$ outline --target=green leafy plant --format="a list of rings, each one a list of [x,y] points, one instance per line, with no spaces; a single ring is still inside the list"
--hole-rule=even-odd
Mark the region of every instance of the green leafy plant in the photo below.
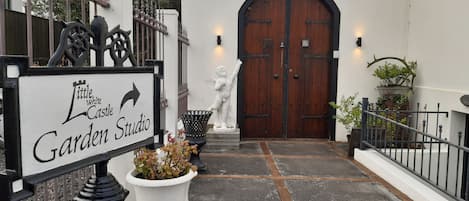
[[[389,96],[384,96],[378,97],[376,104],[378,110],[388,110],[392,111],[403,110],[408,110],[409,103],[409,99],[408,96],[404,95],[387,95]]]
[[[393,57],[384,57],[379,59],[375,58],[372,62],[368,63],[368,67],[369,67],[381,61],[388,60],[396,60],[400,62],[400,64],[385,62],[384,65],[379,65],[374,71],[373,75],[381,80],[381,86],[387,87],[398,86],[402,86],[412,88],[413,84],[416,75],[417,61],[411,61],[409,62],[404,59]]]
[[[191,169],[195,171],[197,170],[197,167],[192,165],[189,161],[191,153],[197,153],[197,149],[196,146],[190,146],[188,142],[189,141],[177,142],[174,140],[169,140],[171,142],[157,150],[152,150],[144,148],[140,149],[135,152],[134,164],[137,172],[137,177],[145,179],[154,180],[158,180],[169,179],[179,177],[184,175],[188,173]]]
[[[355,95],[347,97],[342,96],[339,103],[338,104],[334,102],[329,102],[330,106],[337,110],[337,114],[333,117],[338,120],[338,122],[344,125],[346,129],[349,133],[351,132],[352,128],[360,128],[361,126],[361,118],[362,112],[361,107],[361,103],[355,101],[355,98],[356,100],[358,94],[355,94]]]

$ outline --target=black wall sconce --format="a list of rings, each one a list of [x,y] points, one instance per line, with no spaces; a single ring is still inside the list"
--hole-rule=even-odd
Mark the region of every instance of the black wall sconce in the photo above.
[[[221,37],[221,35],[217,35],[217,45],[219,45],[220,46],[222,42]]]
[[[362,47],[362,37],[357,37],[356,43],[357,47]]]

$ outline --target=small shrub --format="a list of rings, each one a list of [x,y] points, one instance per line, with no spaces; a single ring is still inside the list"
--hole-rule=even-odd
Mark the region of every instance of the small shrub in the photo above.
[[[400,64],[385,62],[384,65],[379,65],[374,71],[373,75],[381,80],[381,86],[388,87],[399,86],[403,86],[411,88],[413,87],[413,83],[416,76],[417,65],[417,61],[411,61],[409,62],[404,59],[399,58],[395,57],[384,57],[379,59],[375,58],[372,62],[368,63],[368,67],[369,67],[381,61],[388,60],[396,60],[400,62]]]
[[[356,98],[358,94],[355,94],[355,95],[347,97],[342,96],[338,105],[336,102],[329,102],[330,106],[337,110],[337,114],[333,117],[338,120],[338,122],[344,125],[346,129],[349,134],[351,132],[352,128],[360,128],[361,126],[361,118],[362,112],[361,107],[361,103],[355,101]]]
[[[154,180],[170,179],[182,176],[188,173],[191,169],[195,171],[197,170],[197,167],[192,165],[189,161],[190,157],[192,153],[197,153],[197,149],[196,146],[190,146],[188,141],[178,142],[173,141],[157,150],[152,150],[144,148],[140,149],[135,152],[134,164],[137,172],[137,177],[145,179]]]

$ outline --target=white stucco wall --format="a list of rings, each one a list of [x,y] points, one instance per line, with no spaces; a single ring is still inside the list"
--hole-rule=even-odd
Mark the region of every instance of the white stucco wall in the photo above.
[[[407,56],[408,13],[409,4],[408,0],[335,0],[341,12],[340,43],[340,53],[338,79],[338,99],[343,95],[352,95],[358,91],[360,96],[367,96],[373,100],[377,95],[374,89],[378,82],[372,75],[372,69],[366,69],[366,62],[371,60],[374,56]],[[191,44],[189,48],[188,65],[189,76],[188,80],[190,93],[189,98],[189,108],[196,109],[205,109],[210,105],[215,93],[209,80],[214,78],[214,68],[218,65],[225,65],[230,72],[233,68],[238,48],[238,12],[244,2],[243,0],[220,1],[216,0],[182,0],[182,19],[187,28]],[[231,98],[232,108],[230,117],[231,121],[236,121],[236,89],[232,89],[234,94]],[[337,124],[337,133],[336,137],[338,141],[346,141],[346,132],[342,125]],[[355,41],[357,36],[363,36],[363,48],[356,48]],[[216,46],[216,34],[221,34],[223,43],[221,47]]]
[[[10,9],[18,12],[24,12],[25,8],[24,10],[24,5],[23,0],[10,0]]]
[[[182,21],[186,27],[190,41],[190,45],[188,51],[188,85],[189,89],[188,106],[189,109],[204,109],[208,108],[214,99],[215,95],[214,84],[212,81],[215,77],[214,70],[218,65],[224,65],[229,75],[233,70],[237,58],[238,34],[238,11],[244,1],[242,0],[231,0],[227,1],[213,0],[182,0]],[[236,120],[236,109],[237,99],[236,95],[237,87],[235,84],[233,90],[234,95],[231,96],[231,109],[229,119],[232,125]],[[222,45],[217,47],[216,40],[216,35],[221,35],[222,39]]]
[[[179,13],[175,10],[164,10],[164,22],[168,29],[168,35],[164,37],[164,79],[164,95],[168,101],[168,106],[165,110],[165,129],[174,134],[176,133],[176,128],[178,117],[178,19]]]
[[[469,80],[467,76],[469,73],[469,60],[466,59],[469,54],[469,40],[466,38],[469,34],[469,27],[466,22],[469,17],[469,13],[465,9],[469,7],[469,2],[462,0],[450,0],[443,2],[435,0],[428,0],[424,1],[416,0],[410,0],[411,4],[409,20],[410,19],[408,54],[409,59],[410,58],[418,61],[418,69],[415,87],[416,91],[414,98],[415,102],[421,102],[421,104],[429,104],[431,109],[436,109],[436,103],[440,102],[442,110],[450,112],[450,121],[460,121],[464,119],[465,115],[459,115],[459,113],[469,113],[469,108],[462,105],[459,100],[462,95],[469,94]],[[458,131],[464,131],[464,126],[456,126],[452,125],[444,125],[444,137],[450,136],[450,141],[457,142],[455,138]]]
[[[373,72],[373,68],[366,68],[368,62],[372,61],[374,54],[376,57],[391,56],[403,57],[407,55],[408,12],[409,4],[408,0],[335,0],[341,12],[340,47],[340,53],[338,77],[338,101],[342,95],[349,96],[358,92],[360,97],[369,97],[370,101],[374,102],[377,96],[377,92],[374,88],[379,84],[378,79],[372,76]],[[346,141],[346,130],[341,124],[337,123],[336,137],[337,141]],[[362,36],[362,47],[357,49],[355,42],[358,36]]]

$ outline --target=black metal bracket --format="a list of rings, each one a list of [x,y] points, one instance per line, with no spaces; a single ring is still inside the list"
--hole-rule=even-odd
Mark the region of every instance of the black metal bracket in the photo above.
[[[68,66],[83,66],[90,57],[91,49],[96,53],[96,66],[104,66],[104,56],[106,51],[109,51],[109,54],[114,62],[114,66],[122,67],[125,61],[129,60],[133,66],[137,65],[132,50],[130,35],[130,31],[124,31],[118,26],[108,32],[108,26],[104,18],[96,15],[91,24],[91,29],[87,27],[79,21],[67,23],[61,33],[60,42],[56,51],[49,61],[48,66],[50,67],[63,65]],[[108,44],[105,42],[109,40],[112,41]]]
[[[161,128],[161,123],[162,123],[160,118],[161,112],[160,104],[161,90],[155,90],[157,89],[161,89],[161,81],[164,77],[164,62],[159,60],[145,60],[145,66],[154,68],[154,85],[155,89],[154,98],[155,102],[157,99],[158,103],[159,104],[155,104],[154,111],[154,128]],[[163,146],[164,140],[164,130],[160,129],[159,129],[155,131],[155,135],[159,136],[158,140],[158,144],[153,143],[152,145],[147,146],[147,148],[151,149],[155,149],[160,147]]]

